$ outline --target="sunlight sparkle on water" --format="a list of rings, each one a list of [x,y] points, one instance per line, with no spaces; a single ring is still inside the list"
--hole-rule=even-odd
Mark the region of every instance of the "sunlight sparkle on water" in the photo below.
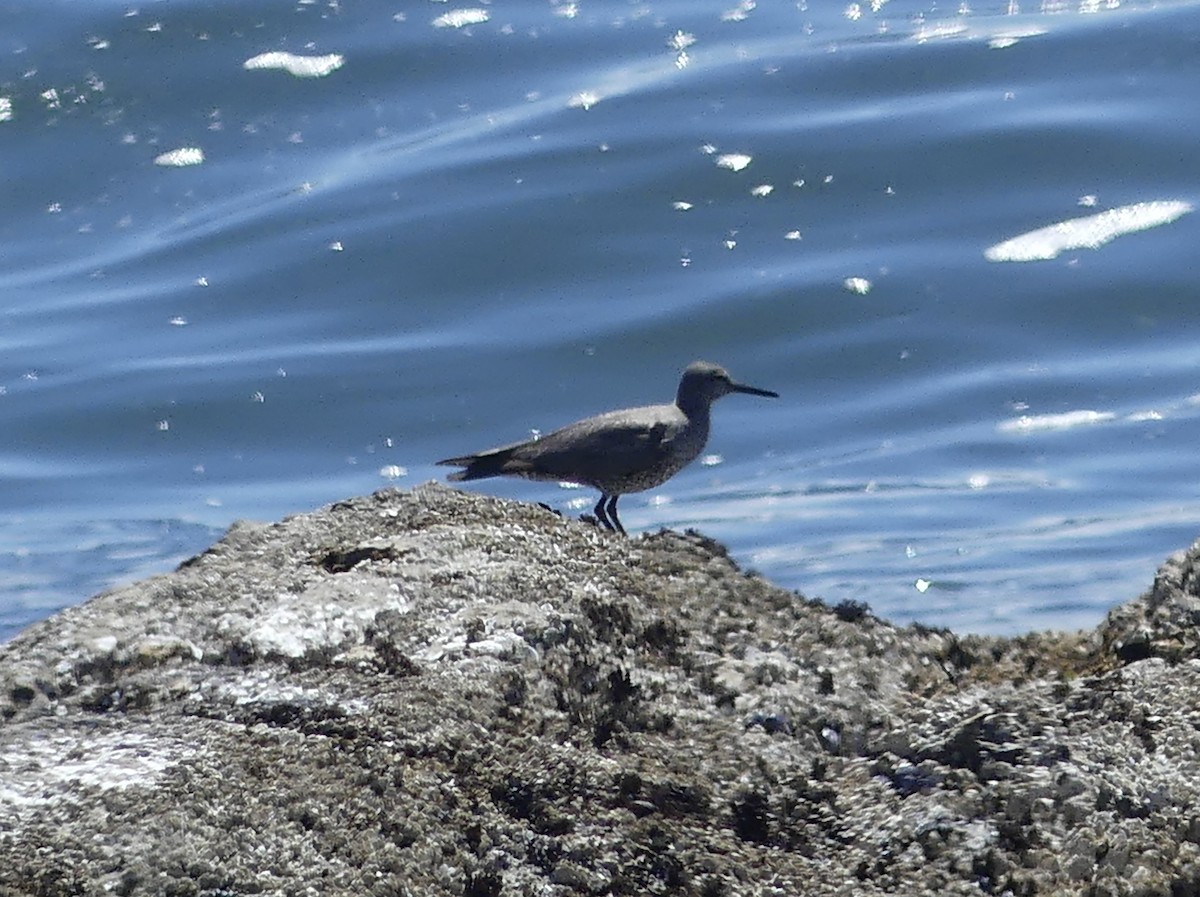
[[[1092,410],[1076,410],[1063,413],[1027,416],[1004,421],[997,425],[997,430],[1001,432],[1027,432],[1065,429],[1111,421],[1117,416],[1111,412],[1099,412]]]
[[[678,31],[667,40],[667,46],[676,51],[682,51],[693,45],[696,40],[694,34]]]
[[[592,91],[582,91],[570,97],[568,101],[568,106],[572,108],[581,108],[586,111],[599,102],[601,98],[600,95]]]
[[[729,22],[742,21],[746,19],[751,11],[755,9],[756,5],[754,0],[742,0],[738,5],[721,13],[721,21]]]
[[[744,169],[751,163],[752,159],[751,155],[737,153],[721,154],[716,159],[717,166],[734,171],[740,171]]]
[[[459,28],[488,21],[490,15],[486,10],[478,8],[452,10],[434,19],[432,23],[435,27],[450,27]]]
[[[1053,259],[1064,251],[1083,248],[1095,249],[1122,235],[1136,232],[1170,223],[1193,210],[1192,204],[1182,201],[1151,201],[1115,208],[1099,214],[1061,222],[1026,233],[989,247],[983,254],[990,261],[1029,261]]]
[[[185,167],[202,164],[204,160],[204,153],[200,148],[190,147],[183,147],[161,154],[155,158],[154,164],[165,167]]]
[[[248,70],[267,69],[275,69],[284,71],[296,77],[310,78],[315,77],[323,77],[340,68],[344,63],[344,57],[338,54],[330,54],[322,56],[302,56],[280,51],[274,51],[258,55],[246,60],[243,64],[243,68]]]

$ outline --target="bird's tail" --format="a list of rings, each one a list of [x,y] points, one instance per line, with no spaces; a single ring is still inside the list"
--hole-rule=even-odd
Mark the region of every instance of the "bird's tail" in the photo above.
[[[509,472],[505,468],[506,463],[510,460],[512,451],[509,447],[472,455],[446,459],[435,462],[439,465],[452,466],[465,468],[448,475],[447,479],[451,481],[466,481],[499,476]]]

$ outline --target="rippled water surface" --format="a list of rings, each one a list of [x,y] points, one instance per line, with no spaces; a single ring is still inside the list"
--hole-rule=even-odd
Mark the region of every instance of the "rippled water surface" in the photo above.
[[[1200,7],[1195,3],[869,4],[497,1],[472,7],[450,3],[9,3],[0,34],[0,148],[5,164],[0,242],[0,637],[112,584],[159,572],[207,546],[236,517],[270,519],[393,483],[405,486],[446,474],[432,460],[517,439],[611,407],[667,400],[685,363],[705,357],[783,398],[727,397],[716,407],[709,457],[658,489],[621,500],[628,528],[695,527],[726,542],[742,563],[810,596],[866,601],[883,617],[992,633],[1088,625],[1147,586],[1158,563],[1200,530],[1200,496],[1193,459],[1200,432],[1197,172],[1200,160]],[[595,495],[545,484],[490,480],[471,487],[582,513]]]

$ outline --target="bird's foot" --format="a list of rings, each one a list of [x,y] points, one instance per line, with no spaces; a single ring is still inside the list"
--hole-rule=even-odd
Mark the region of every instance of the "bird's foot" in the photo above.
[[[585,513],[578,518],[581,522],[592,525],[597,529],[603,532],[612,532],[612,528],[602,521],[596,515]]]

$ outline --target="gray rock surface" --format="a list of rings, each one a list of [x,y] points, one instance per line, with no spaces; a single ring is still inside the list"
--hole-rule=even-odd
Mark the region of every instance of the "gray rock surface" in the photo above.
[[[26,631],[0,649],[0,893],[51,895],[567,895],[571,894],[818,895],[1188,895],[1200,893],[1200,545],[1167,561],[1147,595],[1113,611],[1095,632],[996,639],[890,625],[855,604],[831,608],[739,571],[721,546],[697,535],[665,532],[626,540],[533,507],[427,485],[410,492],[386,491],[269,525],[238,524],[213,548],[172,573],[98,596]]]

